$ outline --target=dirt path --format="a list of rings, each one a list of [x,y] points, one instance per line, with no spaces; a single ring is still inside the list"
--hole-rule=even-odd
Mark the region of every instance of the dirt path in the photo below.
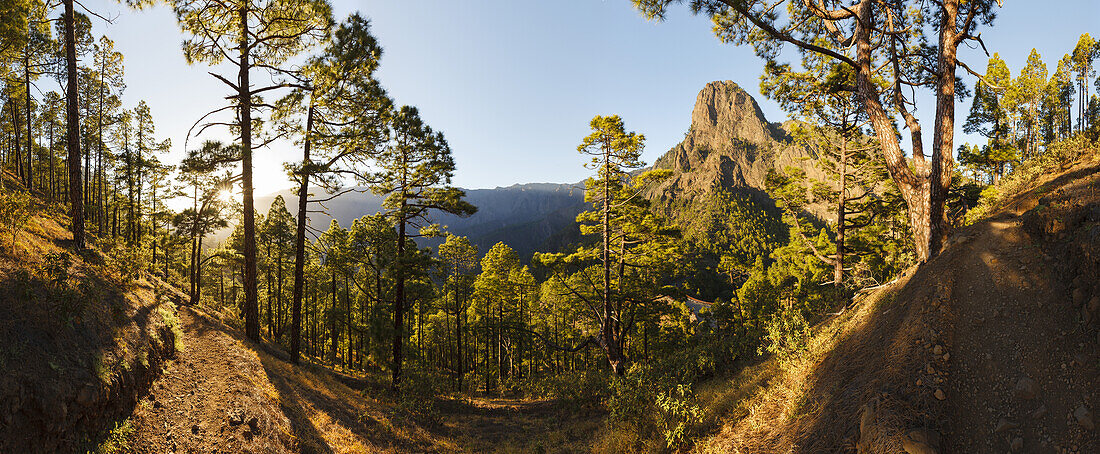
[[[555,402],[476,399],[470,400],[437,400],[431,415],[417,414],[415,404],[400,404],[378,386],[351,388],[327,370],[307,363],[296,367],[270,352],[253,349],[236,331],[189,308],[179,310],[183,331],[184,350],[172,361],[150,392],[135,408],[131,420],[135,432],[130,443],[136,453],[256,453],[477,452],[577,452],[587,450],[587,441],[600,426],[602,415],[573,410]]]
[[[237,452],[276,453],[296,451],[289,422],[278,407],[276,391],[267,378],[260,360],[254,351],[248,348],[225,326],[186,308],[180,308],[179,314],[184,334],[184,349],[168,367],[147,396],[134,410],[132,422],[135,431],[132,445],[135,452],[148,454]]]
[[[1087,430],[1073,413],[1083,407],[1094,412],[1099,409],[1097,339],[1093,329],[1080,321],[1080,313],[1069,298],[1073,257],[1061,256],[1025,231],[1020,214],[1035,205],[1039,195],[1032,195],[998,218],[974,226],[963,236],[954,276],[952,305],[954,344],[946,347],[951,367],[945,384],[947,405],[943,452],[983,452],[1100,453],[1100,443],[1095,429]],[[1078,185],[1100,180],[1095,174]]]

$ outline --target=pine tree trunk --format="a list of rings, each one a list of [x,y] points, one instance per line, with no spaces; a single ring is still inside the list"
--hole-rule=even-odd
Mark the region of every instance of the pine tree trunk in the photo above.
[[[294,285],[293,291],[291,331],[291,355],[293,363],[298,364],[300,356],[300,336],[302,301],[304,284],[305,234],[307,219],[307,214],[309,171],[306,167],[310,164],[311,133],[313,125],[314,108],[312,100],[308,111],[303,152],[301,183],[298,192],[298,215],[296,229],[295,250]]]
[[[30,67],[29,52],[24,52],[24,85],[26,93],[25,111],[26,127],[26,148],[27,152],[26,167],[26,177],[25,184],[29,190],[33,190],[34,183],[33,172],[33,130],[32,103],[33,99],[31,94],[30,75]]]
[[[245,295],[244,306],[245,326],[246,336],[254,342],[260,343],[260,334],[258,306],[256,241],[255,234],[255,214],[253,194],[253,155],[251,136],[252,132],[251,99],[249,78],[250,58],[248,32],[248,17],[249,11],[246,2],[239,10],[240,53],[238,86],[239,122],[241,133],[243,210],[244,288]]]
[[[391,385],[394,390],[398,389],[400,384],[403,354],[403,339],[404,323],[403,319],[405,291],[405,259],[404,255],[406,232],[405,205],[407,198],[402,198],[402,203],[399,214],[399,227],[396,259],[397,259],[394,314],[393,364]]]
[[[80,186],[81,182],[80,154],[77,82],[77,66],[75,46],[75,29],[73,4],[74,0],[64,0],[65,13],[64,20],[65,46],[67,77],[67,138],[69,177],[70,211],[74,246],[78,249],[83,249],[85,244],[83,193]]]
[[[834,264],[834,287],[838,303],[842,297],[841,290],[843,286],[843,273],[845,246],[845,226],[847,194],[846,195],[847,175],[847,142],[846,138],[841,138],[841,147],[839,159],[839,188],[837,214],[838,212],[836,251],[836,256]]]

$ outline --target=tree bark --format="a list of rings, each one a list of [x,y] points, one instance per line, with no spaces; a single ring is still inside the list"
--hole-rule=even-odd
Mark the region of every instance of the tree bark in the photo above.
[[[937,105],[932,155],[932,167],[930,177],[930,209],[929,213],[930,233],[928,246],[930,255],[935,255],[942,246],[950,227],[945,214],[945,206],[954,166],[952,157],[955,122],[955,100],[958,32],[956,25],[959,4],[959,0],[944,0],[942,4],[943,18],[940,27],[939,52],[937,68],[939,78],[936,85]]]
[[[239,9],[240,57],[238,94],[239,112],[239,124],[241,132],[243,216],[244,277],[243,282],[245,295],[244,310],[246,336],[254,342],[261,342],[260,333],[258,307],[257,268],[255,226],[255,214],[253,194],[252,141],[251,94],[249,89],[250,49],[248,29],[248,8],[246,3]]]
[[[401,378],[403,333],[404,324],[403,319],[405,291],[405,259],[404,255],[406,230],[405,211],[405,201],[403,197],[400,213],[397,250],[397,265],[395,277],[396,283],[395,291],[394,320],[393,363],[391,386],[395,390],[399,388]]]
[[[77,81],[77,67],[75,43],[74,8],[73,4],[74,0],[64,0],[65,13],[64,20],[65,45],[67,80],[67,107],[67,141],[68,155],[71,228],[73,235],[74,248],[81,249],[85,248],[84,209],[81,179],[78,104]]]

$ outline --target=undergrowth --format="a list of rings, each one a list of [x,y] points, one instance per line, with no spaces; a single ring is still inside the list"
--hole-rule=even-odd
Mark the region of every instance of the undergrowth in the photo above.
[[[105,439],[93,450],[89,450],[87,454],[110,454],[131,452],[132,445],[132,437],[134,433],[134,428],[130,419],[128,418],[116,424],[108,433]]]
[[[1080,135],[1052,143],[1043,152],[1032,158],[1021,163],[994,185],[989,186],[983,190],[977,206],[967,212],[964,221],[966,225],[971,225],[987,217],[998,210],[1009,200],[1028,189],[1034,187],[1034,182],[1044,175],[1057,173],[1068,168],[1085,156],[1096,154],[1100,144]]]

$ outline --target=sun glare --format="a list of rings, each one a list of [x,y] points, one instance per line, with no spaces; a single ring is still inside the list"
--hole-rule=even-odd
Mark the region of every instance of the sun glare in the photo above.
[[[230,190],[223,190],[219,192],[218,198],[222,201],[226,203],[241,203],[242,199],[241,194],[235,192]]]

